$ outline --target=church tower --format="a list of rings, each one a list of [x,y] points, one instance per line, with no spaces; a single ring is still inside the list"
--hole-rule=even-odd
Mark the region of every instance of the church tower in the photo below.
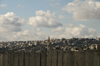
[[[47,49],[48,50],[52,49],[51,48],[50,43],[50,37],[48,37]]]

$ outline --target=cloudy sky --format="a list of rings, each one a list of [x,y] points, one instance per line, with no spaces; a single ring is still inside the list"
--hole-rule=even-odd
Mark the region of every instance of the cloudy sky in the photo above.
[[[14,41],[19,40],[17,41],[24,40],[42,40],[47,39],[48,35],[49,36],[52,38],[73,38],[71,37],[80,38],[91,38],[100,37],[100,1],[98,0],[0,0],[0,41]]]

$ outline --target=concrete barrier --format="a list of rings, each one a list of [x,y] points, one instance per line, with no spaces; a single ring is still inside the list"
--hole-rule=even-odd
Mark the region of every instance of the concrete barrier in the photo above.
[[[30,57],[29,59],[30,55],[29,52],[25,52],[25,66],[30,66],[29,61],[30,63]]]
[[[3,58],[3,54],[0,53],[0,66],[2,66]]]
[[[40,55],[41,61],[40,59],[41,63],[41,66],[46,66],[46,62],[47,60],[46,56],[47,56],[45,49],[44,51],[41,51]]]
[[[35,52],[35,65],[33,66],[40,66],[41,63],[40,58],[40,53],[38,52],[39,53]]]
[[[62,66],[63,64],[63,57],[62,59],[63,55],[62,57],[63,52],[62,51],[58,51],[58,66]]]
[[[78,54],[77,58],[78,57],[79,66],[86,66],[85,59],[85,52],[83,51],[79,51]]]
[[[14,66],[18,66],[18,52],[14,52],[14,61],[13,59]]]
[[[81,52],[75,52],[73,56],[74,56],[74,66],[79,66],[80,55],[78,54]]]
[[[74,59],[75,61],[74,52],[72,51],[68,51],[67,54],[67,66],[74,66]]]
[[[96,51],[89,51],[91,50],[84,51],[80,51],[76,52],[72,51],[68,51],[54,50],[47,50],[49,51],[45,51],[35,52],[36,51],[28,52],[5,52],[0,54],[0,66],[100,66],[100,51],[94,50]]]
[[[30,66],[35,66],[35,52],[34,51],[30,53]]]
[[[52,66],[57,66],[58,64],[58,60],[57,51],[53,50],[52,51],[52,59],[51,57],[52,62]]]
[[[94,66],[100,66],[99,62],[100,64],[100,54],[99,56],[97,51],[92,52],[94,53]]]
[[[2,52],[3,60],[2,58],[3,63],[2,61],[2,66],[7,66],[8,64],[8,53],[4,52],[3,54]]]
[[[52,66],[52,51],[50,50],[51,51],[47,51],[47,62],[46,66]]]
[[[65,51],[63,51],[63,66],[67,66],[68,65],[67,60],[68,62],[67,57],[68,59],[68,53]]]
[[[14,66],[14,61],[13,63],[14,57],[13,55],[15,54],[13,52],[9,52],[8,55],[8,66]]]
[[[86,61],[85,59],[86,63],[85,61],[86,65],[87,66],[93,66],[94,64],[93,65],[94,61],[93,63],[94,59],[93,52],[91,51],[86,51],[85,56]]]
[[[18,52],[18,59],[19,63],[18,64],[19,66],[23,66],[23,64],[24,54],[23,56],[24,52]]]

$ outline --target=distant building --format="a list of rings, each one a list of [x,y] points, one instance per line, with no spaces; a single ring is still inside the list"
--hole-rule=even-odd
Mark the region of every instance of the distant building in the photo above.
[[[96,49],[100,49],[100,45],[98,44],[93,44],[90,46],[89,47],[91,50]]]
[[[100,38],[96,38],[97,41],[100,41]]]
[[[31,46],[33,45],[29,43],[28,45]]]
[[[66,40],[65,39],[65,38],[61,38],[60,41]]]
[[[68,38],[67,40],[67,44],[70,45],[71,45],[71,42]]]
[[[40,42],[36,41],[35,40],[34,45],[39,45],[39,43]]]
[[[71,51],[78,51],[82,50],[82,48],[74,47],[73,48],[72,46]]]
[[[60,46],[60,45],[58,45],[55,47],[58,51],[59,50],[61,49]]]
[[[67,44],[67,41],[65,40],[64,39],[63,44]]]

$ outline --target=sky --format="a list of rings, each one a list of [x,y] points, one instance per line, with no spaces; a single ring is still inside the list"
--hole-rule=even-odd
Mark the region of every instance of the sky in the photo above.
[[[36,40],[44,40],[48,38],[49,35],[50,37],[51,38],[64,38],[68,39],[73,37],[78,38],[91,38],[100,37],[100,1],[98,0],[0,0],[0,41],[19,41]]]

